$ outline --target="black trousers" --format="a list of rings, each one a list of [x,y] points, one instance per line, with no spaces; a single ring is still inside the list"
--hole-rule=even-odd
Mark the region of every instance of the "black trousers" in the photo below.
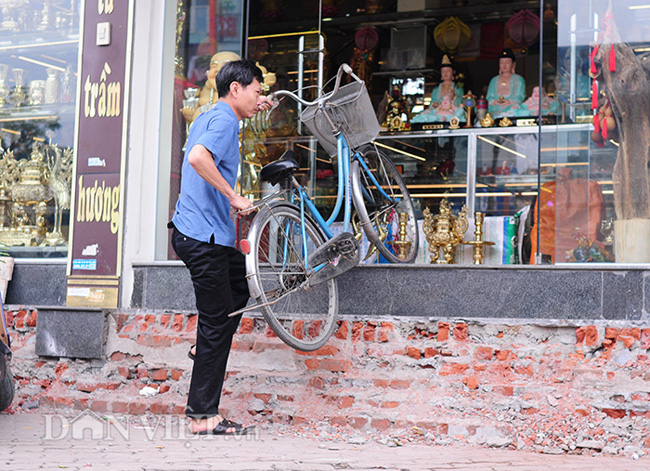
[[[198,313],[196,353],[192,373],[186,411],[187,416],[198,419],[219,415],[219,405],[232,339],[242,316],[228,317],[228,314],[244,307],[249,299],[245,268],[244,255],[234,248],[201,242],[185,236],[175,228],[172,235],[172,246],[190,272],[195,294]]]

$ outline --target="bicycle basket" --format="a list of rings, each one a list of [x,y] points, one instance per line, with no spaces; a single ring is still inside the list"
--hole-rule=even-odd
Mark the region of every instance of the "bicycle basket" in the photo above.
[[[349,146],[353,150],[374,140],[379,133],[380,128],[371,101],[364,83],[360,82],[353,82],[340,87],[336,95],[326,94],[319,100],[324,106],[313,105],[306,107],[299,117],[330,156],[335,156],[337,152],[337,143],[336,134],[341,131]],[[333,129],[325,114],[326,112],[335,128]]]

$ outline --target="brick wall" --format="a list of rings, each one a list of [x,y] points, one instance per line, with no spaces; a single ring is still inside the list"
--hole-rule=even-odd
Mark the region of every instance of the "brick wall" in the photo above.
[[[244,317],[234,341],[222,405],[227,414],[238,420],[271,422],[301,427],[326,424],[329,429],[365,434],[402,433],[429,438],[440,443],[459,441],[560,452],[583,448],[614,451],[650,448],[650,326],[617,323],[574,325],[544,325],[482,321],[395,319],[343,319],[330,343],[315,353],[296,352],[278,340],[261,319]],[[17,383],[17,397],[12,410],[61,408],[84,409],[117,414],[183,414],[191,369],[186,353],[193,341],[197,318],[195,314],[159,312],[114,312],[109,315],[104,360],[83,360],[60,358],[40,358],[33,354],[37,316],[36,310],[14,310],[7,312],[14,353],[13,368]],[[155,395],[142,396],[147,389]]]

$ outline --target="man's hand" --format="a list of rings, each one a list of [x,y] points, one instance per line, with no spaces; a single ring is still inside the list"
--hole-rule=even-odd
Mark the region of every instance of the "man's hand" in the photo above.
[[[270,110],[273,106],[273,100],[271,99],[267,96],[261,96],[259,101],[258,108],[259,111],[265,111]]]
[[[246,214],[250,211],[245,211],[252,207],[252,202],[248,199],[242,196],[236,194],[229,199],[231,206],[234,210],[242,214]]]

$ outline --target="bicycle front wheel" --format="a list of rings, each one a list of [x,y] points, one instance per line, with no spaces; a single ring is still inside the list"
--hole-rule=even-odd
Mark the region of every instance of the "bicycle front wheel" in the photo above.
[[[361,225],[369,240],[390,263],[412,263],[416,258],[419,241],[418,225],[412,200],[405,183],[392,161],[372,145],[361,150],[359,159],[353,162],[351,172],[352,195]]]
[[[338,293],[336,279],[331,279],[315,286],[309,286],[309,278],[315,267],[309,267],[305,260],[303,247],[306,248],[307,257],[326,240],[318,227],[308,216],[302,223],[299,209],[291,204],[280,204],[269,208],[263,209],[256,217],[249,231],[250,253],[245,257],[251,295],[260,306],[263,315],[270,327],[280,339],[293,348],[303,351],[313,351],[324,345],[331,336],[336,326],[338,310]]]

